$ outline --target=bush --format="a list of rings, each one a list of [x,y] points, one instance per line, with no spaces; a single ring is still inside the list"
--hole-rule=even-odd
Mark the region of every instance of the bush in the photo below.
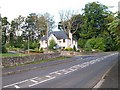
[[[86,40],[82,39],[79,39],[78,41],[78,45],[80,48],[84,48],[85,46]]]
[[[77,50],[77,52],[80,52],[80,50]]]
[[[2,46],[2,53],[7,53],[8,52],[5,46]]]
[[[63,50],[67,51],[71,51],[74,50],[70,47],[68,47]]]
[[[75,52],[76,50],[76,46],[74,44],[73,49]]]
[[[39,47],[39,43],[36,41],[29,41],[29,49],[33,49],[38,48]],[[23,50],[27,50],[28,48],[28,42],[24,42],[24,44],[22,44],[22,47],[25,49]]]
[[[85,50],[88,51],[92,51],[94,49],[98,51],[105,51],[106,46],[105,43],[104,39],[102,38],[93,38],[91,39],[90,39],[86,42],[85,46]]]
[[[44,52],[42,47],[41,49],[40,47],[40,51],[38,52],[43,53]]]
[[[56,41],[55,43],[54,39],[51,39],[49,43],[49,47],[48,48],[52,50],[54,49],[54,46],[56,46]]]
[[[38,47],[38,43],[34,41],[35,42],[30,42],[29,45],[30,45],[30,49],[34,49]]]

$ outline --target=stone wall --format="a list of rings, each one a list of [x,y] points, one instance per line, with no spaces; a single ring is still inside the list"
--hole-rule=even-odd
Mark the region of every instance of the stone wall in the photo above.
[[[15,66],[19,64],[23,64],[35,61],[42,60],[46,59],[59,57],[61,54],[59,53],[51,53],[47,54],[39,54],[26,56],[20,57],[6,57],[2,58],[2,66],[7,67],[11,66]]]
[[[98,53],[102,53],[100,52],[81,52],[69,51],[61,51],[61,55],[64,56],[69,56],[82,55],[90,55]]]
[[[79,55],[84,54],[80,52],[68,51],[61,51],[61,55],[64,56],[70,56]]]

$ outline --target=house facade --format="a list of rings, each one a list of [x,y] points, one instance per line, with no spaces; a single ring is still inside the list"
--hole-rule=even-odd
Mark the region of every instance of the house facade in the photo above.
[[[70,47],[73,48],[75,46],[77,50],[77,41],[74,39],[73,38],[71,33],[69,31],[69,35],[68,35],[63,31],[54,31],[49,34],[48,35],[48,44],[47,41],[47,36],[45,36],[41,37],[40,41],[39,44],[40,42],[40,47],[45,49],[46,47],[47,49],[47,43],[48,45],[49,47],[50,40],[53,39],[56,43],[58,47],[62,49]]]

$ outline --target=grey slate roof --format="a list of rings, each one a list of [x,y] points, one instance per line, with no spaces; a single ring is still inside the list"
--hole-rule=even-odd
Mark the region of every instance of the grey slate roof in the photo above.
[[[50,33],[49,32],[48,37],[52,34],[58,39],[68,39],[68,37],[64,31],[54,31]],[[47,40],[47,36],[44,36],[43,38],[42,36],[40,40]]]

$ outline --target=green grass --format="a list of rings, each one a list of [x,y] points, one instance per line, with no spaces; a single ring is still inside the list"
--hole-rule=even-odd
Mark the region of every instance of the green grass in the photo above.
[[[1,54],[0,52],[0,58],[1,56],[4,57],[15,57],[22,56],[26,56],[28,54],[13,54],[7,53],[3,53]]]

